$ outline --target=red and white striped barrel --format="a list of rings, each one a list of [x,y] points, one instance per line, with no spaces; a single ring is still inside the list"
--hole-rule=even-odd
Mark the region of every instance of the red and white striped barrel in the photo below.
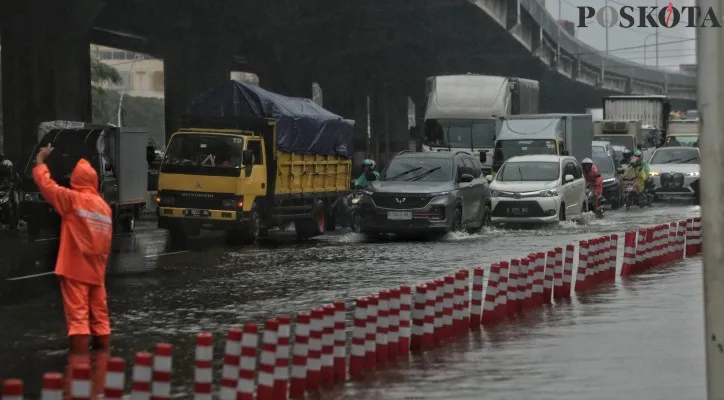
[[[399,349],[400,356],[409,354],[411,333],[412,309],[412,299],[411,288],[407,285],[400,286],[400,326]]]
[[[320,374],[321,383],[328,385],[334,383],[334,321],[335,307],[331,304],[327,304],[323,306],[323,323],[321,363]]]
[[[600,255],[600,248],[601,238],[596,238],[589,240],[589,250],[588,261],[586,272],[586,276],[585,280],[588,287],[592,287],[597,283],[596,278],[598,277],[598,273],[600,265],[599,257]]]
[[[414,308],[412,318],[412,323],[410,347],[411,350],[419,351],[423,349],[423,343],[425,319],[426,297],[427,286],[423,284],[418,284],[416,287],[414,301]]]
[[[507,303],[509,280],[509,263],[506,261],[502,261],[499,263],[500,267],[498,287],[498,294],[496,299],[495,312],[496,318],[501,320],[506,318],[508,313],[508,301]]]
[[[213,339],[211,333],[203,332],[197,334],[196,338],[195,359],[194,386],[194,399],[199,400],[211,400],[213,393]]]
[[[444,314],[443,310],[444,292],[444,280],[440,279],[436,279],[432,282],[434,282],[436,290],[435,299],[435,308],[434,331],[434,337],[435,343],[439,344],[443,342],[445,338],[444,335]]]
[[[692,257],[694,254],[694,219],[689,217],[686,221],[686,225],[685,256],[688,257]]]
[[[646,243],[644,247],[645,251],[645,268],[650,268],[655,265],[655,249],[657,244],[656,231],[656,227],[650,227],[646,229]]]
[[[484,298],[482,320],[482,324],[491,324],[496,321],[495,310],[495,306],[497,301],[499,277],[500,273],[500,265],[497,263],[492,263],[490,269]]]
[[[170,398],[171,388],[172,366],[172,358],[173,348],[171,344],[165,343],[158,343],[155,347],[155,351],[153,361],[152,384],[151,389],[151,400],[165,400]]]
[[[296,321],[293,350],[290,385],[289,392],[289,397],[293,399],[301,399],[305,397],[306,387],[308,347],[310,330],[311,314],[307,312],[297,312]],[[361,358],[357,360],[360,364],[357,365],[363,366],[364,348],[364,324],[362,329],[362,347]],[[354,338],[352,344],[354,350],[356,343]],[[366,325],[366,314],[363,318],[365,319],[364,323]]]
[[[454,322],[453,318],[454,304],[454,291],[455,279],[453,275],[449,275],[443,278],[444,284],[443,311],[443,328],[446,337],[455,337],[453,326]]]
[[[525,293],[525,300],[526,308],[533,308],[535,303],[534,294],[534,287],[536,278],[535,257],[535,253],[529,255],[522,260],[522,264],[525,268],[527,277],[526,276]]]
[[[461,329],[465,332],[469,331],[470,319],[470,286],[469,282],[470,278],[468,269],[461,269],[456,275],[456,279],[461,279],[463,282],[463,291],[462,314],[462,318],[463,322],[461,325]]]
[[[695,217],[693,223],[693,233],[694,249],[694,253],[697,254],[701,253],[702,249],[702,238],[701,221],[701,217]]]
[[[259,340],[258,327],[257,323],[246,323],[243,328],[241,344],[241,351],[239,367],[239,378],[237,382],[237,400],[253,400],[255,389],[255,376],[257,360],[257,348]]]
[[[23,400],[24,388],[23,381],[19,379],[6,379],[3,383],[2,400]]]
[[[335,307],[334,322],[334,378],[335,382],[346,382],[346,324],[345,320],[346,316],[346,305],[344,300],[337,300],[333,303]]]
[[[547,255],[547,258],[551,258],[551,254],[553,257],[553,289],[552,293],[553,299],[557,301],[562,298],[563,284],[563,269],[562,248],[558,247],[553,250],[550,250]]]
[[[677,252],[677,259],[681,261],[684,257],[685,245],[686,224],[686,220],[682,220],[678,222],[677,231],[677,246],[676,244]]]
[[[574,290],[578,292],[578,291],[582,291],[587,289],[587,285],[586,276],[587,272],[588,260],[589,242],[585,240],[579,241],[579,257],[576,276],[576,280]]]
[[[377,339],[376,341],[378,314],[377,310],[378,302],[378,296],[368,296],[367,317],[366,344],[365,367],[367,371],[376,371],[376,357]]]
[[[458,279],[462,276],[458,273],[454,273],[454,297],[453,320],[453,327],[454,335],[457,336],[461,334],[469,328],[467,326],[463,326],[464,322],[463,310],[464,298],[464,283],[462,279]]]
[[[125,382],[125,360],[120,357],[113,357],[108,360],[105,379],[104,400],[120,400],[124,398]]]
[[[261,356],[259,362],[258,382],[257,391],[257,400],[273,400],[274,394],[274,374],[276,362],[276,352],[278,333],[278,320],[273,318],[266,321],[262,338],[262,343]]]
[[[287,315],[280,315],[276,317],[278,323],[276,355],[275,356],[274,387],[274,400],[287,400],[289,376],[290,348],[291,324],[291,318]]]
[[[624,242],[624,250],[623,261],[620,275],[623,277],[630,276],[634,272],[635,260],[636,232],[634,231],[630,231],[625,233]]]
[[[240,328],[232,327],[227,332],[227,337],[225,345],[221,379],[220,384],[220,400],[235,400],[237,383],[239,376],[239,369],[241,349],[242,331]]]
[[[63,375],[59,373],[53,372],[48,372],[43,375],[43,379],[41,396],[41,400],[63,400]],[[124,392],[121,392],[121,397],[116,398],[122,398]]]
[[[318,307],[311,310],[311,316],[307,364],[307,391],[315,391],[320,387],[321,379],[321,364],[324,310]]]
[[[519,297],[520,295],[518,291],[519,290],[520,268],[520,261],[517,259],[512,259],[510,262],[509,278],[508,289],[508,312],[510,316],[514,315],[515,313],[519,311]]]
[[[473,278],[471,298],[471,329],[479,326],[481,322],[482,307],[483,301],[483,291],[484,269],[479,267],[473,269]]]
[[[546,254],[545,263],[545,277],[543,289],[543,298],[545,304],[550,304],[552,301],[554,282],[556,270],[555,269],[555,250],[549,250]],[[559,281],[562,277],[562,270],[559,270]]]
[[[566,245],[565,252],[563,259],[563,274],[562,293],[561,297],[565,299],[570,298],[573,285],[573,270],[575,250],[575,245],[571,243]]]
[[[366,340],[367,313],[368,299],[364,297],[360,297],[355,300],[355,307],[351,345],[350,354],[350,361],[349,368],[350,376],[354,379],[361,377],[365,370]]]
[[[635,263],[632,269],[632,273],[636,273],[640,272],[644,270],[646,266],[646,229],[641,229],[637,231],[637,235]]]
[[[400,338],[400,288],[394,288],[390,290],[389,309],[389,320],[388,343],[388,360],[394,360],[399,356]]]
[[[131,400],[146,400],[150,399],[153,357],[150,353],[144,352],[136,353],[132,374]]]
[[[387,364],[389,353],[388,355],[389,344],[388,340],[389,330],[389,302],[391,295],[390,290],[383,290],[379,292],[378,309],[378,318],[376,340],[376,356],[378,365],[383,365]]]
[[[80,364],[72,367],[71,377],[72,378],[70,391],[70,398],[73,400],[90,400],[91,396],[91,370],[89,364]]]
[[[423,337],[423,348],[427,349],[430,348],[434,345],[434,335],[435,331],[434,327],[435,319],[435,308],[437,296],[437,287],[433,281],[427,283],[424,324]]]
[[[541,306],[544,302],[544,285],[546,272],[545,269],[545,254],[541,252],[535,254],[535,261],[534,265],[535,271],[533,285],[533,294],[535,306]]]
[[[677,232],[677,222],[671,222],[669,225],[669,232],[667,244],[667,262],[671,262],[677,259],[676,252],[676,247],[678,243]]]
[[[659,265],[662,263],[663,249],[663,244],[665,241],[665,233],[662,225],[658,225],[653,228],[654,236],[654,243],[651,249],[652,253],[652,263],[655,265]]]
[[[611,237],[609,247],[609,271],[608,276],[610,281],[615,281],[616,274],[618,262],[618,246],[619,238],[618,234],[612,234]]]
[[[604,272],[606,268],[606,263],[605,265],[608,249],[608,242],[610,238],[606,236],[604,236],[597,239],[597,246],[596,255],[595,259],[596,267],[594,271],[594,282],[599,283],[604,282]]]

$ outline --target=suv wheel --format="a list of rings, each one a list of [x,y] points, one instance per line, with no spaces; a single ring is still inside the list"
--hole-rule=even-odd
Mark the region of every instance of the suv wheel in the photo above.
[[[490,225],[490,207],[489,205],[485,205],[483,210],[483,214],[481,218],[481,222],[479,226],[474,228],[470,228],[466,230],[468,233],[472,234],[480,232],[483,228]]]
[[[453,232],[458,232],[462,231],[462,211],[460,207],[456,207],[454,212],[452,221],[451,230]]]

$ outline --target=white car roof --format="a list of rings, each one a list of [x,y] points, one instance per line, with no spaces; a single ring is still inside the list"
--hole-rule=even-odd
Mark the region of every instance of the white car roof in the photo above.
[[[511,162],[560,162],[562,158],[566,158],[569,156],[549,155],[524,155],[522,156],[518,156],[512,157],[506,161],[506,163]]]

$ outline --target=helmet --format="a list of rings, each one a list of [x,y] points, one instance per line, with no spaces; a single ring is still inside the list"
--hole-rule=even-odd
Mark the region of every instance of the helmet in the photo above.
[[[639,158],[643,157],[642,156],[642,152],[638,149],[634,151],[633,156]]]
[[[582,160],[581,165],[590,164],[591,164],[592,166],[593,162],[590,158],[586,158]]]
[[[370,159],[365,159],[361,164],[363,168],[367,166],[374,170],[376,166],[376,164],[374,160]]]
[[[639,166],[641,163],[641,159],[638,157],[634,156],[630,161],[630,165],[634,166],[635,167]]]
[[[0,169],[9,171],[13,169],[13,164],[10,160],[6,159],[7,160],[3,160],[0,164]]]

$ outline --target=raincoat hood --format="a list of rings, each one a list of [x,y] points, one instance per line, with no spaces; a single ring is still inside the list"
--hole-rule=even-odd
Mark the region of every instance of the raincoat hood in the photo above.
[[[78,191],[83,192],[98,193],[98,176],[95,170],[86,159],[81,159],[76,165],[71,175],[71,181],[70,179],[71,188]]]

